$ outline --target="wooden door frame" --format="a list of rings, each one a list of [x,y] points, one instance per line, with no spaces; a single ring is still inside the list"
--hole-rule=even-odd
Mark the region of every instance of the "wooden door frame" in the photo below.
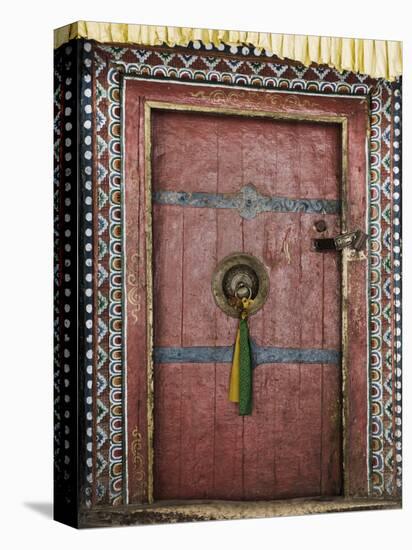
[[[157,110],[204,113],[231,116],[255,117],[276,120],[305,121],[323,123],[339,124],[341,129],[341,229],[343,233],[353,229],[348,226],[348,125],[349,115],[327,115],[309,114],[271,110],[255,110],[188,104],[183,101],[176,102],[153,100],[144,98],[143,114],[144,178],[145,243],[146,289],[146,360],[147,394],[147,503],[153,504],[153,474],[154,452],[153,444],[154,424],[153,322],[152,223],[152,199],[151,154],[152,150],[151,129],[152,111]],[[353,461],[350,457],[351,398],[349,381],[350,375],[350,354],[353,349],[349,328],[351,321],[350,298],[350,265],[359,260],[366,260],[365,253],[344,249],[341,258],[341,276],[342,372],[342,453],[343,497],[353,496],[354,491],[350,485],[350,475]],[[125,160],[127,155],[127,140],[125,140],[127,81],[146,80],[127,75],[123,80],[122,119],[124,147],[123,153]],[[126,219],[127,215],[127,175],[123,161],[123,205]],[[366,182],[369,174],[369,150],[365,150],[366,168]],[[367,226],[368,212],[368,194],[366,193],[366,207],[364,215],[364,226]],[[202,83],[173,83],[173,85],[201,87]],[[363,399],[367,406],[369,390],[367,381]],[[124,295],[128,296],[128,277],[124,277]],[[125,230],[124,262],[127,263],[127,238]],[[136,458],[137,441],[131,441],[131,450]],[[283,92],[264,89],[261,93],[282,94]],[[369,144],[369,116],[365,139]],[[369,425],[365,438],[365,446],[369,443]],[[127,321],[127,299],[124,303],[124,314]],[[366,349],[365,372],[367,379],[367,351]],[[348,100],[361,100],[366,98],[357,96]],[[128,372],[127,354],[125,364],[125,372]],[[298,92],[288,92],[288,94],[303,95]],[[126,436],[126,450],[130,446]],[[218,88],[226,88],[221,83]],[[366,323],[364,331],[369,331]],[[324,94],[318,98],[322,101]],[[366,302],[363,306],[367,310]],[[143,461],[143,457],[136,460]],[[125,337],[128,331],[126,326]]]

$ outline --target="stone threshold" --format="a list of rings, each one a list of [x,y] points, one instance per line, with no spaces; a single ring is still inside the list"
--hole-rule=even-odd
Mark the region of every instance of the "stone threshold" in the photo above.
[[[401,500],[389,499],[337,497],[328,498],[312,497],[270,501],[208,501],[204,500],[178,501],[159,501],[149,505],[107,506],[97,507],[91,510],[84,510],[80,512],[79,527],[84,528],[153,524],[236,519],[246,519],[267,518],[353,511],[400,509],[402,505]]]

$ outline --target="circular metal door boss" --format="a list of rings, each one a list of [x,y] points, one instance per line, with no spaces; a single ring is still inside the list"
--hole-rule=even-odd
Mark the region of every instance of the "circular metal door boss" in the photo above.
[[[227,256],[219,262],[214,271],[212,278],[212,292],[217,306],[229,316],[238,318],[242,309],[241,304],[242,298],[248,298],[254,300],[248,312],[250,316],[254,314],[264,305],[268,294],[269,286],[269,278],[266,270],[263,264],[258,259],[251,255],[242,253],[235,253]]]

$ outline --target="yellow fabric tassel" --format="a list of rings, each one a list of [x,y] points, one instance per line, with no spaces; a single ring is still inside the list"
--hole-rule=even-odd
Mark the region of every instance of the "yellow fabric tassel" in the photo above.
[[[234,353],[233,358],[230,378],[229,393],[229,400],[238,403],[239,401],[239,383],[240,349],[240,328],[238,328],[236,338]]]

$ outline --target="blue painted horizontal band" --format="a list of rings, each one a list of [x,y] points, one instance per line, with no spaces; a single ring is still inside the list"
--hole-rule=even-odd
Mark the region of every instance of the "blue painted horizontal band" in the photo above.
[[[263,347],[252,345],[252,351],[255,365],[273,363],[310,363],[314,364],[323,363],[340,364],[340,351],[323,349],[305,349],[270,347]],[[231,363],[233,354],[233,346],[216,346],[204,347],[201,346],[197,347],[158,347],[154,349],[154,363]]]
[[[153,193],[153,201],[159,204],[168,205],[176,205],[203,208],[237,209],[241,217],[250,219],[263,212],[274,212],[285,213],[296,212],[320,214],[338,214],[340,211],[340,201],[336,200],[316,199],[296,199],[280,197],[272,197],[261,195],[254,186],[249,184],[240,189],[239,194],[227,194],[196,192],[192,193],[173,191],[157,191]]]

